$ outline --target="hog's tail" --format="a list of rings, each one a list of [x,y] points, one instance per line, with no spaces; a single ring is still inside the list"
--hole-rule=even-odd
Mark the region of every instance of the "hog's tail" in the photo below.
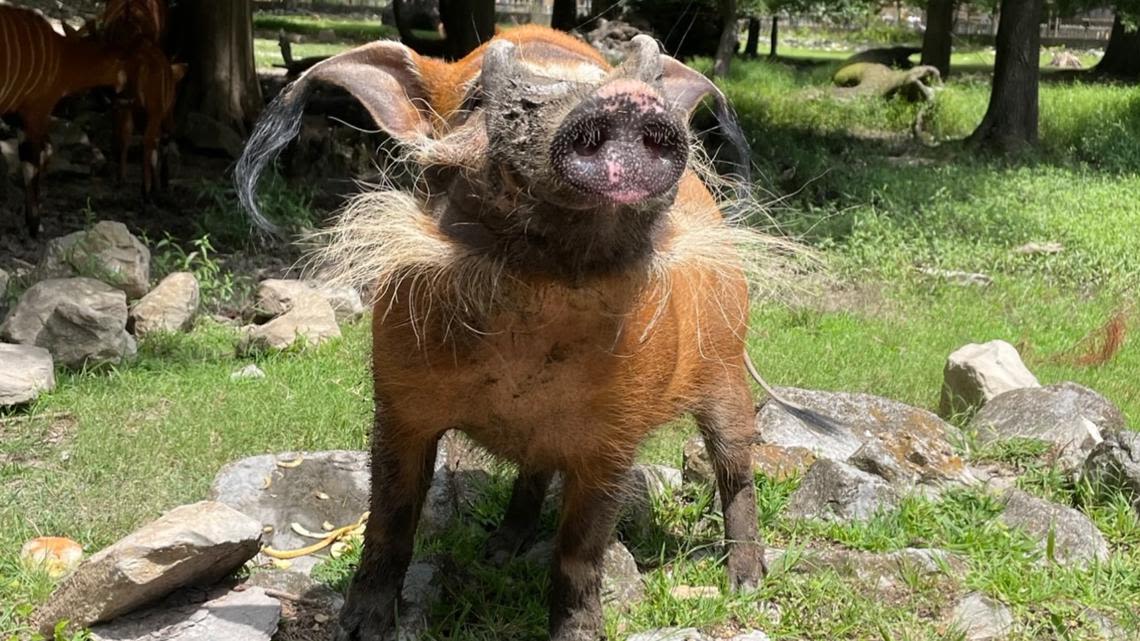
[[[313,89],[313,83],[295,82],[285,88],[267,105],[257,123],[236,165],[234,176],[238,197],[253,223],[264,232],[278,238],[283,238],[283,231],[262,213],[256,197],[257,184],[266,166],[277,158],[280,153],[300,131],[303,109]]]
[[[744,356],[745,367],[750,375],[767,394],[775,402],[784,410],[802,422],[812,430],[830,435],[834,435],[842,431],[845,427],[843,422],[786,399],[767,383],[758,371],[746,350]]]

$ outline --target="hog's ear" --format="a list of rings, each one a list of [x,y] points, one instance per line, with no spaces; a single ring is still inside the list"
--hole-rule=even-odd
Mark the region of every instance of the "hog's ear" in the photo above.
[[[750,146],[740,126],[735,113],[723,92],[707,77],[670,56],[661,55],[663,92],[669,104],[691,115],[706,98],[711,96],[714,100],[713,108],[721,132],[732,149],[736,158],[732,160],[741,179],[747,182],[750,178],[751,158]]]
[[[432,129],[428,116],[427,95],[419,72],[417,56],[404,45],[389,40],[368,44],[331,57],[313,66],[287,87],[265,108],[236,166],[235,177],[239,198],[255,224],[267,232],[280,236],[280,230],[259,212],[254,194],[257,181],[267,164],[272,161],[299,131],[304,107],[316,87],[322,84],[337,86],[347,91],[363,105],[379,128],[399,141],[411,142],[431,135]]]

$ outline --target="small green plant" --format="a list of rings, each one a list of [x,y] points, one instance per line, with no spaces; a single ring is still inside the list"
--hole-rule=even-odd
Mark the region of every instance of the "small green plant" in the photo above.
[[[171,273],[181,271],[193,273],[199,284],[200,294],[203,301],[222,302],[231,300],[235,296],[236,288],[233,274],[224,269],[222,261],[217,256],[209,235],[206,234],[189,242],[193,249],[188,252],[168,234],[164,238],[156,243],[152,258],[156,273],[160,278]]]

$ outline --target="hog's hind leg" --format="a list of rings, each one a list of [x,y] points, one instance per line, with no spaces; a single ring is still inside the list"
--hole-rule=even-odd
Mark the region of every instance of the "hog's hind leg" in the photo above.
[[[502,522],[489,538],[484,551],[485,558],[495,565],[503,565],[533,541],[538,529],[544,499],[552,479],[552,473],[548,471],[537,471],[521,469],[514,483],[511,496]]]
[[[413,553],[414,536],[426,494],[432,479],[437,446],[441,433],[433,434],[386,422],[378,408],[372,440],[372,468],[370,514],[364,537],[364,544],[360,564],[351,582],[335,636],[335,641],[381,641],[395,623],[397,605],[406,571]]]
[[[747,590],[756,588],[766,573],[763,541],[759,536],[750,446],[754,427],[754,407],[747,383],[743,380],[732,380],[719,388],[718,393],[696,412],[696,419],[714,468],[723,511],[726,545],[728,553],[727,569],[730,586],[735,590]]]

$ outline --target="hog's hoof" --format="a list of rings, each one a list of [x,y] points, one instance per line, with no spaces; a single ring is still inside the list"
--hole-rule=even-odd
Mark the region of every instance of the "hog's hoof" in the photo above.
[[[727,571],[730,589],[737,593],[742,593],[756,590],[766,576],[768,572],[762,548],[755,546],[734,549],[729,555]]]
[[[341,612],[334,641],[383,641],[389,636],[394,624],[394,611],[392,599],[367,598],[374,595],[356,594],[351,592]]]

